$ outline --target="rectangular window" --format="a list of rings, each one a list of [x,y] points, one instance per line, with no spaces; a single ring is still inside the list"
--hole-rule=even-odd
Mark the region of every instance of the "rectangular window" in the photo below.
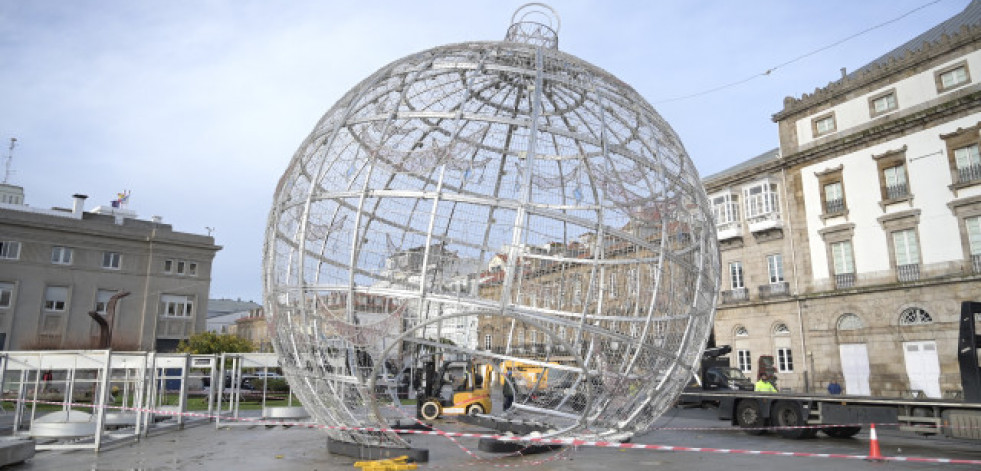
[[[185,272],[186,262],[182,261],[177,261],[176,268],[177,266],[176,272],[178,275],[182,275],[186,273]]]
[[[919,258],[918,245],[915,230],[911,229],[892,232],[897,267],[908,265],[919,265]]]
[[[164,260],[164,272],[167,273],[171,273],[173,270],[173,266],[174,262],[175,261],[167,259],[169,260]]]
[[[106,290],[98,290],[96,295],[95,310],[97,312],[104,315],[108,313],[107,312],[108,304],[112,296],[116,294],[116,291]]]
[[[778,372],[785,373],[789,372],[793,372],[793,364],[792,351],[790,348],[782,347],[777,349],[777,354]]]
[[[16,241],[0,241],[0,258],[7,259],[19,259],[20,249],[20,243]]]
[[[743,269],[740,261],[735,261],[729,263],[731,287],[734,290],[744,288]]]
[[[121,256],[119,252],[103,252],[102,265],[103,268],[112,269],[119,269]]]
[[[905,165],[902,164],[883,169],[883,176],[885,183],[885,198],[890,200],[895,199],[904,198],[909,195],[906,177]]]
[[[845,209],[845,205],[843,191],[843,186],[841,181],[836,181],[831,183],[825,184],[823,188],[824,192],[825,214],[834,214],[843,212]]]
[[[68,293],[68,287],[56,286],[50,286],[45,289],[45,301],[44,308],[48,311],[65,311]]]
[[[197,274],[197,264],[194,262],[188,262],[188,275],[192,276],[196,276]]]
[[[748,373],[752,371],[752,366],[751,355],[750,350],[737,350],[737,354],[738,366],[739,370],[745,373]]]
[[[970,79],[966,65],[960,65],[950,69],[939,72],[938,79],[939,91],[945,91],[959,86],[968,83]]]
[[[7,308],[11,307],[14,287],[14,283],[0,283],[0,308]]]
[[[831,244],[834,272],[835,275],[854,274],[854,267],[851,241],[845,241]]]
[[[609,275],[609,281],[608,292],[610,298],[616,298],[619,294],[619,289],[616,271],[612,271]]]
[[[970,253],[972,256],[977,255],[981,255],[981,216],[973,217],[965,219],[965,224],[967,229]]]
[[[65,247],[61,247],[57,246],[52,248],[51,262],[54,264],[58,264],[67,265],[71,264],[73,251],[71,248]]]
[[[871,100],[870,108],[872,112],[872,116],[877,116],[896,109],[897,105],[896,97],[894,93],[890,93],[877,97]]]
[[[637,293],[637,289],[639,281],[638,276],[638,272],[636,268],[630,268],[627,272],[627,296],[633,296]]]
[[[815,118],[812,121],[812,131],[813,137],[817,137],[831,133],[836,130],[836,123],[834,114],[830,114]]]
[[[190,296],[170,295],[161,295],[161,311],[163,316],[168,317],[189,317],[193,316],[193,303]]]
[[[779,283],[784,281],[784,278],[782,262],[782,254],[774,254],[767,256],[767,262],[769,278],[769,283]]]
[[[976,144],[959,148],[954,150],[954,158],[956,167],[958,183],[963,183],[981,180],[981,153],[979,153],[979,146]]]
[[[488,334],[484,336],[484,349],[489,351],[492,347],[492,336]]]

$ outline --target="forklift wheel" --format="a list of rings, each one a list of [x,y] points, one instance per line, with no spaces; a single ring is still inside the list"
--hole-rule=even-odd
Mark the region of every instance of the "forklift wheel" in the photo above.
[[[466,414],[471,416],[485,413],[484,407],[480,404],[476,403],[472,404],[466,408]]]
[[[419,409],[419,413],[421,417],[426,420],[434,420],[438,418],[440,414],[440,405],[435,399],[430,399],[423,402]]]

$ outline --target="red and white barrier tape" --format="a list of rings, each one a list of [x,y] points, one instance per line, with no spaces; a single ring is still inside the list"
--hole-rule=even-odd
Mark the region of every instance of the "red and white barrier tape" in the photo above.
[[[260,418],[230,417],[199,413],[161,410],[145,408],[105,405],[104,408],[150,413],[157,415],[183,416],[243,421],[258,425],[277,426],[275,425],[348,431],[379,432],[420,435],[440,436],[450,438],[483,438],[509,442],[519,442],[540,445],[557,445],[579,447],[591,447],[645,450],[693,452],[750,455],[827,458],[862,460],[873,459],[867,455],[857,455],[733,449],[700,447],[686,447],[666,445],[625,443],[602,441],[595,441],[567,438],[549,438],[478,433],[399,429],[379,427],[361,427],[331,426],[308,422],[269,421]],[[884,457],[874,459],[883,461],[977,465],[981,465],[981,460],[917,457]],[[96,408],[96,405],[89,403],[70,403],[34,400],[25,400],[22,402],[79,407]],[[736,430],[748,430],[743,427]]]

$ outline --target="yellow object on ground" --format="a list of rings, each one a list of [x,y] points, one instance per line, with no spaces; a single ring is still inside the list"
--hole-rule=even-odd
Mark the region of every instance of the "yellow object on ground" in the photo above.
[[[364,461],[359,461],[354,463],[354,467],[359,468],[363,471],[394,471],[413,470],[417,469],[417,464],[408,462],[408,456],[402,456],[394,458],[378,460]]]

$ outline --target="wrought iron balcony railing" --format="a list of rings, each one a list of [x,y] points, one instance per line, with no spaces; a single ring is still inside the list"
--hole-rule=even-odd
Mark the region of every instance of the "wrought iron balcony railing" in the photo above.
[[[886,193],[887,199],[898,199],[907,197],[909,193],[907,184],[903,183],[889,186],[886,187]]]
[[[853,287],[855,283],[855,273],[844,273],[840,274],[835,274],[835,284],[837,289],[847,289]]]
[[[919,279],[919,264],[908,264],[904,265],[897,266],[897,277],[900,282],[908,282],[915,281]]]
[[[833,200],[827,200],[825,203],[825,214],[835,214],[843,212],[845,210],[844,199],[835,199]]]
[[[976,165],[965,166],[967,167],[961,167],[957,169],[958,179],[958,183],[967,183],[976,181],[981,180],[981,165],[974,164]]]

